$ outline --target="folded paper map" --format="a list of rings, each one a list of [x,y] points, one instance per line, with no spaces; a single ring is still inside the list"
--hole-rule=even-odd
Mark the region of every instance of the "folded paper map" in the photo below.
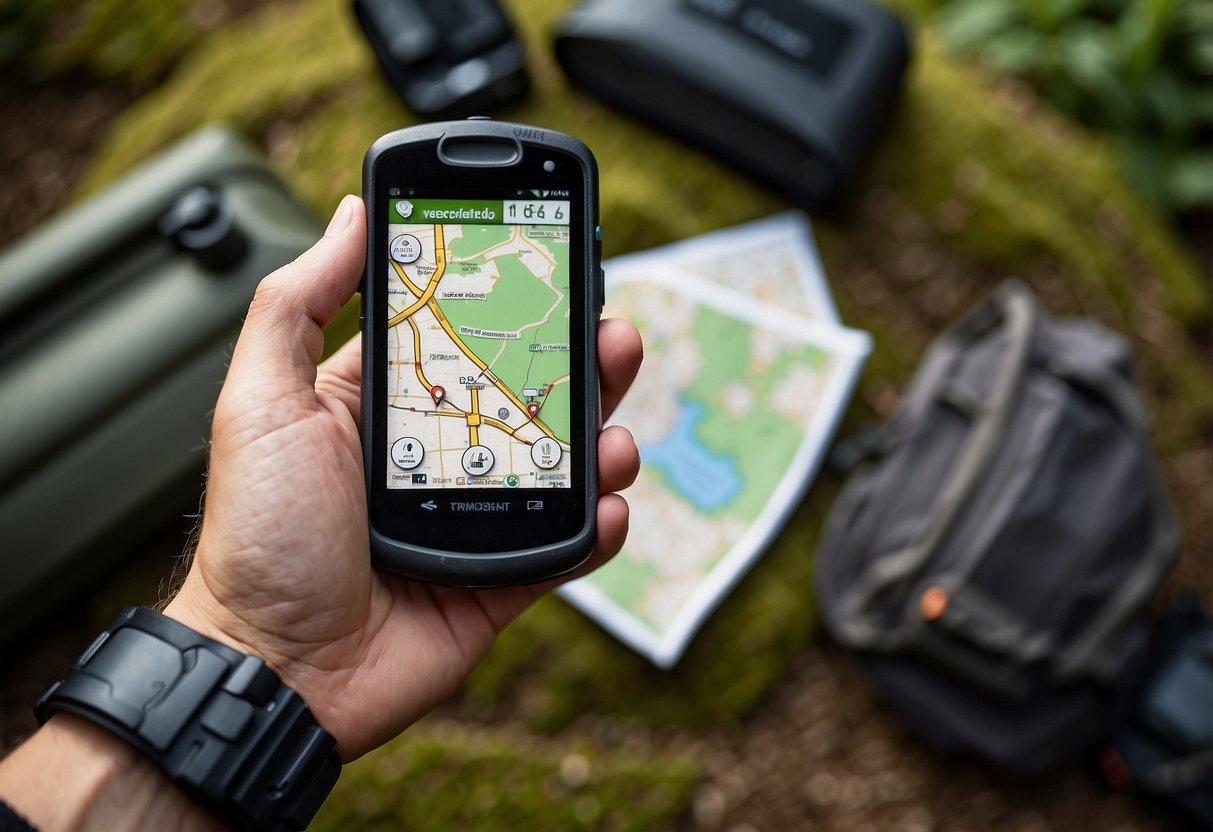
[[[645,336],[645,362],[634,385],[612,420],[631,429],[641,451],[642,469],[635,485],[624,492],[631,508],[631,533],[621,553],[602,569],[561,589],[561,594],[634,649],[664,668],[676,663],[699,626],[771,542],[801,500],[812,479],[871,345],[867,333],[842,327],[829,294],[807,221],[800,214],[787,214],[607,262],[607,315],[632,320]]]

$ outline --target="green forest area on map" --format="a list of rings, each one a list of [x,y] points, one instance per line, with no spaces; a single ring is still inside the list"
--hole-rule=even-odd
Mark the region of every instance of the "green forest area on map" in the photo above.
[[[539,418],[566,444],[572,436],[568,377],[569,369],[568,335],[569,317],[568,239],[532,238],[533,227],[522,225],[522,234],[531,245],[544,249],[557,265],[551,275],[551,286],[536,277],[513,252],[492,258],[499,276],[484,301],[439,297],[439,307],[457,333],[463,327],[497,331],[521,331],[521,339],[485,338],[463,333],[459,337],[521,401],[537,401],[542,405]],[[483,253],[509,242],[516,226],[463,225],[463,233],[448,243],[447,274],[478,274],[488,265]],[[523,390],[538,390],[543,396],[527,397]],[[542,348],[557,344],[561,349]],[[546,317],[542,325],[534,326]]]
[[[773,390],[797,367],[806,367],[815,372],[825,371],[830,354],[815,347],[788,341],[771,350],[778,356],[771,363],[755,361],[753,346],[755,337],[782,339],[774,332],[759,332],[756,326],[704,305],[696,309],[689,340],[698,354],[700,372],[687,387],[675,391],[680,406],[681,420],[660,444],[642,449],[652,473],[674,492],[690,500],[703,516],[731,516],[748,523],[755,521],[771,496],[781,473],[804,438],[804,427],[772,405]],[[724,401],[727,392],[743,388],[752,405],[744,415],[735,415]],[[651,333],[658,328],[645,325],[643,308],[630,305],[617,295],[614,304],[622,300],[629,317]],[[656,357],[677,346],[658,336],[646,344],[646,350]],[[626,295],[627,285],[618,289]]]

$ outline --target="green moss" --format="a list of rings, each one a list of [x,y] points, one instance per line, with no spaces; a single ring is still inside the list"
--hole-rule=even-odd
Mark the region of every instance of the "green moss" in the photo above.
[[[373,57],[356,37],[356,26],[345,4],[334,0],[317,0],[272,6],[228,26],[204,42],[182,62],[170,81],[132,106],[115,125],[82,187],[87,193],[179,137],[207,122],[226,122],[254,136],[276,120],[322,106],[326,98],[339,96],[343,87],[374,72]],[[332,158],[329,171],[347,163],[357,170],[356,160]]]
[[[27,77],[41,78],[59,76],[82,68],[101,78],[140,83],[160,76],[225,15],[226,9],[198,0],[0,0],[0,65],[11,67]]]
[[[938,214],[941,208],[967,217],[949,236],[948,245],[986,262],[1005,263],[1027,273],[1045,261],[1059,267],[1082,290],[1109,291],[1122,303],[1131,302],[1140,264],[1147,263],[1170,312],[1188,325],[1206,320],[1210,307],[1209,287],[1165,228],[1128,192],[1111,146],[1034,110],[1032,101],[991,102],[989,91],[973,68],[947,58],[930,31],[922,33],[906,92],[891,134],[866,179],[894,191],[917,210]]]
[[[314,830],[408,830],[412,832],[498,830],[642,830],[672,828],[687,812],[692,792],[702,777],[700,766],[683,754],[604,751],[584,743],[576,744],[534,739],[517,730],[470,730],[447,723],[417,726],[401,737],[345,768],[337,787],[310,828]]]

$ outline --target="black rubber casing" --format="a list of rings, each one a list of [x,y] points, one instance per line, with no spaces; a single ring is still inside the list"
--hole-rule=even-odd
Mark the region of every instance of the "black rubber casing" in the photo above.
[[[334,738],[321,728],[299,696],[285,686],[260,658],[244,655],[173,620],[145,608],[129,607],[86,649],[62,681],[55,683],[37,703],[36,714],[41,723],[60,711],[72,712],[102,726],[147,756],[188,794],[235,829],[286,831],[306,828],[337,781],[341,767]]]
[[[597,434],[601,429],[596,344],[603,289],[599,235],[597,165],[588,147],[565,134],[521,124],[476,119],[421,125],[384,135],[369,148],[364,161],[364,197],[368,213],[368,249],[362,296],[363,312],[362,433],[368,500],[370,546],[376,566],[394,573],[442,585],[488,587],[534,583],[569,574],[588,558],[596,538],[597,474]],[[554,186],[569,182],[567,168],[576,167],[577,188],[571,193],[570,254],[570,369],[573,374],[572,398],[573,487],[566,489],[429,488],[389,489],[384,485],[386,466],[386,308],[387,206],[390,186],[424,186],[424,195],[498,193],[506,182],[521,189],[529,182],[543,182],[542,162],[555,157],[566,172],[551,178]],[[511,502],[511,511],[492,515],[456,512],[454,504],[469,501]],[[543,523],[525,507],[528,501],[543,498]]]
[[[887,11],[859,0],[586,0],[562,19],[555,40],[556,56],[571,81],[611,105],[635,115],[718,156],[808,210],[827,210],[835,206],[880,134],[894,106],[909,57],[908,33],[903,23]]]
[[[381,69],[404,103],[415,112],[433,118],[453,118],[487,111],[523,97],[530,86],[525,65],[525,50],[497,0],[354,0],[353,10],[379,62]]]

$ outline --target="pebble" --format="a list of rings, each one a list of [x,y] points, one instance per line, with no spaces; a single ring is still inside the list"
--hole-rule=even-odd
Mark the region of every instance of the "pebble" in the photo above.
[[[828,771],[820,771],[810,778],[805,787],[806,794],[812,801],[820,806],[827,807],[832,805],[837,801],[839,793],[839,784],[837,778]]]
[[[562,758],[559,768],[559,778],[569,789],[577,789],[586,784],[592,775],[592,765],[586,757],[578,753],[569,753]]]
[[[708,829],[716,829],[722,821],[727,810],[727,802],[723,792],[714,785],[709,783],[701,786],[696,792],[693,799],[693,816],[697,826]]]

